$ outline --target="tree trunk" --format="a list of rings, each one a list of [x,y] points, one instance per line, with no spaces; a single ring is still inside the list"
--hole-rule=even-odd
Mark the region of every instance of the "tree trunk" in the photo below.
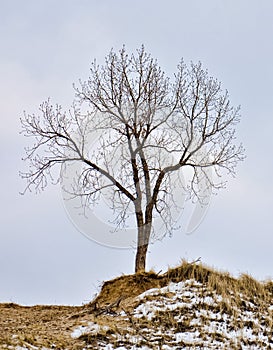
[[[148,244],[144,244],[146,245],[138,245],[137,250],[135,264],[135,273],[143,271],[145,271],[146,263],[146,256],[147,254]]]
[[[145,271],[146,265],[146,257],[150,239],[152,224],[152,218],[149,218],[148,223],[138,227],[138,235],[137,244],[138,242],[135,264],[135,273],[143,271]]]

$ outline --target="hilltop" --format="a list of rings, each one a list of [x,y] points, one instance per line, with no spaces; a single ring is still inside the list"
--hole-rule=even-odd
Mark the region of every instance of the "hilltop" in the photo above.
[[[226,273],[216,271],[199,263],[188,263],[184,261],[181,265],[162,274],[151,272],[120,276],[110,281],[104,282],[100,292],[94,300],[82,306],[40,306],[26,307],[10,303],[0,305],[0,349],[71,349],[75,350],[92,349],[146,349],[250,349],[273,349],[273,281],[262,283],[245,274],[236,279]]]

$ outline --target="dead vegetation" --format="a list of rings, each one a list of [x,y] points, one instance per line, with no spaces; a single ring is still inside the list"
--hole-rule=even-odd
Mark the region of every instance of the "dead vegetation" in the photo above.
[[[253,299],[261,305],[265,302],[272,301],[273,289],[273,281],[268,281],[264,283],[259,282],[247,274],[243,274],[237,279],[233,277],[227,272],[219,272],[202,264],[197,261],[193,263],[189,263],[183,260],[180,266],[168,269],[164,274],[158,274],[153,271],[131,275],[124,275],[109,281],[104,282],[99,294],[88,306],[92,307],[109,305],[121,299],[121,306],[125,303],[151,288],[160,288],[165,286],[172,282],[178,282],[193,279],[220,294],[224,297],[229,298],[231,293],[238,295],[241,293],[251,299]],[[235,301],[240,305],[240,297]]]
[[[163,344],[173,344],[173,334],[194,332],[198,331],[199,337],[209,338],[217,344],[225,341],[223,334],[217,330],[205,332],[203,327],[207,327],[216,320],[211,319],[211,314],[227,315],[219,320],[219,324],[226,322],[226,318],[232,320],[230,327],[237,328],[249,328],[253,332],[259,333],[262,329],[272,329],[272,315],[273,285],[271,281],[262,283],[245,274],[236,279],[226,273],[216,271],[203,265],[198,262],[190,263],[183,261],[181,265],[162,274],[151,272],[125,275],[103,283],[101,291],[93,301],[85,305],[76,307],[64,306],[41,306],[25,307],[14,304],[0,304],[0,349],[8,348],[13,349],[17,346],[23,346],[29,349],[43,349],[72,349],[79,350],[84,348],[97,349],[104,349],[103,344],[112,344],[116,347],[121,346],[132,350],[132,344],[151,346],[156,346],[159,350]],[[136,316],[136,312],[144,302],[162,306],[174,298],[174,292],[166,291],[164,295],[157,294],[157,288],[167,287],[171,282],[176,283],[185,281],[187,288],[199,298],[197,303],[192,303],[192,298],[186,292],[180,296],[179,302],[182,306],[178,309],[173,307],[166,311],[157,306],[152,319],[147,316]],[[80,326],[84,331],[78,336],[70,337],[74,330]],[[256,320],[247,320],[243,315],[252,312]],[[138,297],[143,293],[152,289],[156,290],[142,298]],[[202,320],[202,326],[193,323],[197,316]],[[185,340],[180,339],[180,347],[186,344]],[[217,303],[208,303],[207,300],[217,300]],[[242,342],[249,344],[249,340],[242,338]],[[273,338],[272,332],[265,336]]]

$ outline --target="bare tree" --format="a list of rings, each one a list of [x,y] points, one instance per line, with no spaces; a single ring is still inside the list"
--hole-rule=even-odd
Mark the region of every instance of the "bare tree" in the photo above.
[[[145,270],[147,250],[152,236],[157,234],[153,230],[153,223],[155,216],[160,217],[167,233],[172,231],[174,226],[173,209],[177,204],[174,194],[176,187],[173,175],[187,167],[193,170],[189,190],[190,194],[202,202],[202,197],[198,185],[203,177],[208,186],[216,189],[225,186],[221,176],[224,171],[233,175],[237,163],[244,158],[242,146],[234,144],[235,136],[234,127],[239,120],[239,109],[231,106],[228,93],[221,90],[221,84],[203,69],[201,63],[186,65],[181,60],[173,80],[167,78],[156,61],[142,47],[134,54],[128,55],[123,47],[118,53],[111,51],[105,60],[104,65],[100,66],[95,61],[91,66],[89,79],[75,87],[76,97],[71,111],[64,112],[59,105],[53,107],[49,100],[41,104],[39,115],[25,115],[21,122],[25,136],[35,137],[36,141],[32,147],[26,150],[26,158],[30,163],[29,171],[21,176],[27,180],[27,188],[44,189],[49,178],[53,178],[52,168],[62,164],[62,170],[71,162],[82,162],[82,171],[75,180],[71,194],[83,198],[83,206],[99,201],[102,191],[106,188],[115,216],[116,227],[124,226],[132,211],[135,218],[137,234],[137,248],[135,266],[135,272]],[[88,149],[88,137],[95,131],[101,131],[101,136],[93,150]],[[213,168],[215,173],[213,179],[207,173],[207,168]],[[57,181],[62,181],[63,171],[57,175]]]

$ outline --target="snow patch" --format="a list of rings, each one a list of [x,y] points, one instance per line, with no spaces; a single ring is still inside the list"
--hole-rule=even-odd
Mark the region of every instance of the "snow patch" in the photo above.
[[[86,334],[93,334],[93,335],[97,334],[101,331],[105,331],[109,330],[109,327],[100,325],[89,321],[88,326],[80,326],[73,330],[72,334],[71,332],[71,337],[74,338],[78,338],[83,335]]]

